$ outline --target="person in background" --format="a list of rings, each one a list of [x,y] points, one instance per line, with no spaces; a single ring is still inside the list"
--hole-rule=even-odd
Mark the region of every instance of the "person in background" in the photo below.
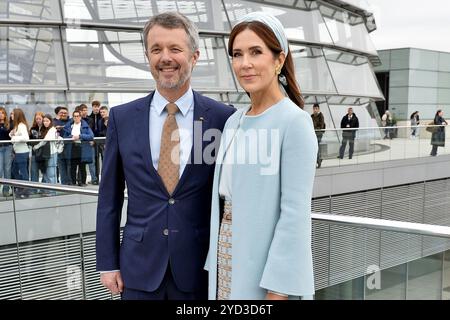
[[[90,143],[94,137],[93,133],[87,122],[81,119],[81,111],[74,111],[72,115],[73,119],[68,122],[63,129],[63,138],[72,138],[73,142],[65,145],[64,152],[66,155],[67,159],[71,159],[71,178],[72,184],[77,184],[80,186],[86,186],[86,163],[92,162],[92,149]],[[78,176],[77,170],[80,172]]]
[[[44,113],[40,111],[37,111],[34,116],[32,126],[29,133],[30,140],[42,139],[46,134],[42,132],[44,129],[43,121]],[[30,141],[28,146],[32,147],[31,164],[31,181],[38,182],[39,180],[39,170],[40,172],[39,166],[42,170],[42,164],[38,164],[36,160],[35,153],[33,146],[39,142],[32,142]],[[40,170],[44,173],[46,171]]]
[[[12,119],[14,122],[14,127],[9,134],[13,143],[14,157],[13,163],[14,175],[15,179],[29,181],[28,163],[29,153],[29,148],[27,143],[29,140],[28,124],[25,116],[21,108],[14,108],[13,113]],[[17,188],[16,191],[16,196],[21,198],[25,198],[29,196],[29,193],[27,189]]]
[[[354,129],[359,128],[359,120],[356,115],[353,111],[353,108],[349,107],[347,113],[348,114],[344,116],[341,121],[341,128],[344,129],[342,132],[342,143],[339,152],[338,158],[343,159],[344,157],[346,146],[349,142],[349,159],[353,159],[352,158],[354,151],[354,141],[356,137],[356,130],[345,130],[346,129]]]
[[[66,154],[63,150],[63,152],[57,155],[57,179],[60,175],[60,183],[66,185],[72,184],[70,173],[70,158],[67,158]],[[57,115],[53,122],[55,129],[57,130],[58,136],[62,137],[62,131],[64,127],[70,120],[68,110],[69,109],[63,106],[59,106],[54,110]],[[65,142],[65,145],[72,143],[70,142]]]
[[[324,132],[323,130],[327,127],[326,126],[323,114],[320,110],[320,105],[318,104],[314,104],[313,107],[313,114],[311,114],[316,135],[318,143],[317,164],[316,163],[317,168],[321,168],[322,158],[321,150],[320,145]]]
[[[410,117],[411,133],[410,138],[413,139],[417,138],[419,135],[419,130],[418,126],[420,125],[419,112],[420,111],[416,111],[412,113]]]
[[[36,151],[40,148],[50,147],[50,154],[49,158],[45,163],[42,168],[43,174],[43,182],[55,184],[56,182],[57,153],[56,148],[56,141],[41,141],[36,145],[32,148]],[[44,136],[43,139],[46,140],[55,140],[58,135],[57,131],[53,124],[52,115],[46,114],[43,118],[44,129],[42,132]],[[46,194],[51,194],[53,193],[46,192]]]
[[[101,131],[100,125],[102,118],[100,112],[100,108],[101,104],[100,101],[95,100],[91,102],[92,107],[92,111],[89,116],[91,120],[89,124],[92,131],[95,137],[100,137],[100,129]],[[99,181],[99,169],[100,171],[99,164],[99,149],[97,144],[94,140],[93,145],[94,149],[92,166],[95,167],[95,174],[93,177],[91,174],[91,179],[90,183],[94,185],[98,185]]]
[[[92,161],[88,163],[89,172],[90,174],[91,180],[89,183],[94,185],[98,185],[98,176],[95,161],[96,148],[97,148],[95,141],[90,141],[89,143],[92,150],[92,157],[93,155]],[[88,109],[87,105],[83,104],[82,103],[79,107],[79,111],[81,112],[82,120],[86,121],[91,129],[91,131],[93,126],[92,122],[95,120],[89,116],[88,113]]]
[[[12,145],[9,141],[11,140],[9,134],[11,130],[11,125],[9,119],[8,114],[5,108],[2,105],[0,108],[0,178],[11,179],[12,155]],[[10,186],[4,185],[2,189],[2,193],[4,197],[10,196]]]
[[[432,149],[430,155],[431,156],[437,156],[437,153],[438,147],[445,147],[445,129],[444,125],[449,125],[443,117],[444,113],[440,108],[436,113],[434,119],[434,125],[439,126],[441,127],[434,127],[434,130],[432,134],[431,141]]]
[[[103,160],[105,145],[105,138],[107,134],[107,124],[109,112],[107,106],[102,106],[100,109],[100,113],[101,117],[99,125],[99,132],[98,137],[103,139],[101,140],[97,140],[96,142],[98,149],[99,155],[101,159],[102,162]]]

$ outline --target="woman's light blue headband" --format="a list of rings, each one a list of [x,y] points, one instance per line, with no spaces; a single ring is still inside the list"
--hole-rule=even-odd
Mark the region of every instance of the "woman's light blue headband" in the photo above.
[[[285,33],[284,28],[280,21],[277,18],[270,14],[265,12],[253,12],[246,15],[239,20],[237,24],[244,22],[258,21],[265,24],[267,26],[272,30],[286,55],[287,56],[289,49],[288,41]]]

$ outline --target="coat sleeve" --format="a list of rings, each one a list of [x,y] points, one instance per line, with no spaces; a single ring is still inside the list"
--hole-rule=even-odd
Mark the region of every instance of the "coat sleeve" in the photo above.
[[[90,127],[88,126],[87,125],[83,131],[85,132],[80,133],[80,140],[85,141],[92,141],[94,138],[94,134]]]
[[[125,182],[122,159],[119,146],[118,137],[118,133],[115,118],[115,113],[112,108],[110,115],[109,124],[109,128],[106,139],[107,148],[105,150],[101,181],[99,191],[96,226],[96,245],[97,271],[103,271],[116,270],[120,269],[119,258],[120,236],[120,227],[121,215],[124,198],[124,194]]]
[[[318,147],[311,119],[305,113],[301,113],[292,119],[282,141],[281,150],[280,177],[281,182],[280,215],[274,233],[260,284],[261,287],[273,291],[296,296],[310,295],[314,293],[314,283],[312,261],[311,234],[311,202],[315,171],[315,164]]]

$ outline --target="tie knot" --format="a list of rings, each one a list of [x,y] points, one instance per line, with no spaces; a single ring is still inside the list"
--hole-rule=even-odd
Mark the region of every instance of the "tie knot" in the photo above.
[[[174,103],[169,103],[166,105],[166,109],[169,115],[175,115],[179,110],[178,106]]]

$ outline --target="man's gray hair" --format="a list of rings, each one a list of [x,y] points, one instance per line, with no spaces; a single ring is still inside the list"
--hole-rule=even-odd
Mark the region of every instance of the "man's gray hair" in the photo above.
[[[177,12],[167,12],[151,17],[144,27],[144,33],[143,31],[145,51],[148,52],[148,46],[147,39],[150,29],[156,25],[169,29],[176,29],[180,28],[184,29],[189,39],[189,43],[193,53],[199,48],[199,39],[198,30],[194,23],[185,16]]]

